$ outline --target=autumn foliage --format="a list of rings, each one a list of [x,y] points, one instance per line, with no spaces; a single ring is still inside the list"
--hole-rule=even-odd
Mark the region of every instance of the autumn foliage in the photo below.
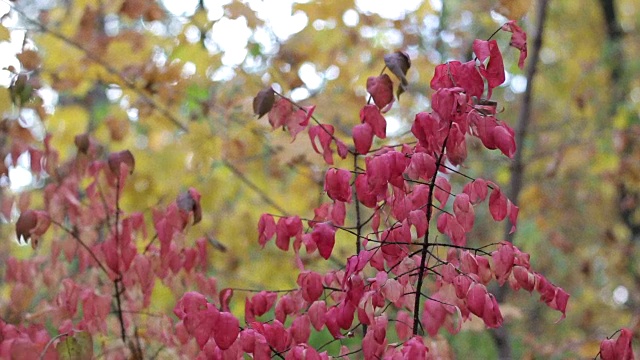
[[[442,357],[431,342],[443,329],[456,335],[465,321],[481,322],[486,328],[500,328],[505,320],[491,288],[495,285],[532,293],[564,319],[570,295],[531,266],[529,255],[510,242],[497,240],[483,247],[470,235],[482,206],[496,223],[508,221],[515,232],[519,210],[496,181],[468,176],[461,170],[473,143],[513,158],[517,148],[512,127],[499,118],[499,104],[491,99],[492,91],[505,82],[505,68],[496,39],[473,41],[474,60],[447,62],[436,67],[431,83],[431,110],[417,113],[411,128],[412,139],[402,144],[386,144],[386,112],[401,104],[400,96],[410,85],[406,76],[412,64],[408,54],[399,51],[385,56],[382,74],[367,78],[368,101],[364,101],[350,140],[340,139],[333,124],[320,120],[322,109],[298,104],[267,86],[253,98],[253,110],[259,119],[266,115],[271,128],[287,130],[293,142],[307,141],[326,165],[323,184],[328,199],[311,214],[288,215],[265,212],[258,221],[255,248],[273,246],[292,254],[298,270],[295,289],[254,290],[244,298],[206,274],[210,259],[206,237],[189,244],[185,235],[203,219],[200,189],[190,188],[168,204],[153,208],[150,221],[140,212],[126,212],[121,207],[120,198],[136,168],[134,150],[103,154],[97,141],[86,133],[75,137],[75,155],[64,162],[47,137],[45,150],[28,149],[57,180],[44,188],[44,208],[24,210],[15,224],[16,238],[35,247],[46,232],[57,234],[50,253],[27,260],[8,260],[5,281],[11,285],[12,313],[24,311],[20,300],[36,286],[44,286],[51,291],[27,321],[0,320],[0,358],[76,358],[81,355],[142,359],[152,352],[188,358],[235,359],[248,355],[256,359],[326,359],[333,357],[376,359],[417,359]],[[600,356],[604,359],[633,359],[630,330],[622,329],[618,338],[602,341]],[[151,314],[152,295],[160,283],[177,297],[172,313]],[[522,69],[527,55],[525,32],[513,20],[501,28],[512,35],[510,44],[520,52],[518,63]],[[334,340],[357,338],[356,345],[344,344],[338,353],[330,353],[310,339],[317,332],[328,332]],[[333,252],[338,241],[351,242],[353,252],[344,258]],[[307,260],[313,257],[331,261],[330,270],[318,270]],[[233,303],[244,301],[244,314],[236,312]],[[157,10],[151,7],[139,16],[153,17]]]

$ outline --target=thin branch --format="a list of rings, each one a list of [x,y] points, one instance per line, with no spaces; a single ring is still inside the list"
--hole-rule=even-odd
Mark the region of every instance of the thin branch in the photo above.
[[[118,70],[95,54],[86,49],[83,45],[57,31],[52,29],[38,21],[29,17],[22,11],[10,3],[4,2],[11,5],[11,9],[21,16],[25,20],[29,23],[37,27],[42,31],[49,34],[67,44],[80,51],[89,59],[107,71],[109,74],[121,79],[126,88],[128,88],[150,104],[172,123],[183,131],[188,132],[188,127],[158,101],[144,91],[136,86],[134,81],[126,77]]]
[[[429,244],[429,233],[430,235],[429,225],[431,222],[433,208],[432,207],[433,204],[434,190],[436,179],[438,173],[437,171],[433,174],[429,188],[429,194],[426,212],[427,228],[423,240],[423,246],[421,254],[418,278],[416,288],[416,295],[414,305],[414,315],[413,334],[418,336],[418,331],[420,320],[420,307],[421,293],[420,293],[423,283]],[[451,120],[447,134],[444,140],[436,164],[436,169],[438,169],[443,160],[446,146],[453,123]]]
[[[109,273],[105,266],[102,264],[93,251],[89,248],[87,244],[83,242],[80,238],[74,231],[70,230],[60,223],[50,218],[51,223],[57,226],[70,235],[84,248],[86,249],[94,260],[105,274],[109,275]]]
[[[238,178],[261,197],[263,201],[277,210],[282,214],[287,214],[287,211],[276,203],[275,201],[268,196],[266,192],[265,192],[256,185],[249,179],[238,169],[228,161],[223,159],[222,161],[223,165],[233,172]]]

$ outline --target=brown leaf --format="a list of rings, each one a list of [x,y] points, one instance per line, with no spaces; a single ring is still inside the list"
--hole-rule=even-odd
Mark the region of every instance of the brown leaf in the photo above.
[[[256,96],[253,101],[253,109],[255,114],[260,118],[264,115],[270,111],[274,104],[275,100],[275,94],[272,88],[268,87],[260,91]]]
[[[41,64],[41,60],[37,52],[33,50],[25,50],[18,54],[16,56],[22,65],[24,69],[28,71],[32,71],[38,68]]]
[[[178,208],[182,210],[187,213],[193,212],[193,224],[200,222],[202,218],[202,209],[200,203],[200,198],[201,196],[195,189],[191,188],[186,192],[184,192],[178,195],[176,202]]]
[[[389,69],[400,81],[396,94],[397,98],[405,91],[408,84],[406,77],[406,74],[411,65],[410,57],[406,53],[401,51],[396,52],[391,54],[384,55],[384,60],[386,65]]]
[[[86,154],[89,148],[90,144],[89,133],[85,133],[75,136],[74,141],[74,143],[78,149],[80,153]]]

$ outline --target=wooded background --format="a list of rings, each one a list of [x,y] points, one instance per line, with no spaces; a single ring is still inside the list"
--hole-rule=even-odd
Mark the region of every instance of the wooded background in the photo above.
[[[51,134],[50,143],[63,160],[75,155],[74,137],[87,132],[105,146],[106,153],[130,148],[136,159],[136,169],[121,199],[122,209],[150,212],[153,207],[194,186],[202,193],[203,222],[189,234],[195,239],[206,235],[212,248],[212,274],[225,286],[287,290],[295,284],[294,264],[272,246],[258,252],[256,225],[261,213],[308,214],[322,201],[324,173],[322,161],[305,140],[292,143],[288,133],[271,131],[266,118],[257,120],[251,108],[252,97],[268,84],[305,105],[316,105],[315,116],[336,127],[338,136],[347,140],[366,96],[365,81],[384,67],[383,54],[404,49],[412,59],[408,90],[389,113],[388,143],[402,143],[417,112],[429,109],[429,83],[436,65],[450,59],[469,61],[474,38],[488,38],[509,18],[518,18],[529,36],[529,55],[524,72],[517,67],[517,49],[504,50],[508,81],[492,95],[504,112],[498,116],[516,129],[519,149],[514,161],[472,148],[464,172],[510,185],[510,197],[520,207],[519,228],[512,241],[532,256],[532,265],[572,295],[565,321],[554,323],[558,316],[524,291],[501,298],[506,327],[497,333],[466,325],[460,335],[450,337],[451,351],[459,358],[493,358],[511,351],[513,358],[594,357],[601,340],[623,326],[640,332],[640,192],[640,61],[640,4],[632,0],[568,1],[510,1],[506,0],[398,1],[398,7],[374,12],[377,1],[325,1],[297,3],[270,1],[185,1],[177,10],[168,2],[145,0],[90,1],[23,0],[0,3],[4,15],[0,32],[3,69],[0,73],[0,112],[4,115],[0,131],[2,226],[0,265],[11,255],[25,259],[50,251],[47,235],[35,251],[12,242],[18,210],[43,204],[37,193],[57,175],[40,173],[34,151],[13,145],[17,139],[35,149],[44,149],[45,132]],[[37,295],[16,305],[9,285],[0,286],[0,316],[16,320],[32,310]],[[470,238],[489,244],[505,239],[505,229],[479,222]],[[158,285],[152,299],[152,309],[170,312],[177,299]],[[336,254],[353,250],[338,237]],[[502,46],[508,44],[510,37],[502,32],[495,37]],[[235,311],[241,313],[243,302],[237,301]]]

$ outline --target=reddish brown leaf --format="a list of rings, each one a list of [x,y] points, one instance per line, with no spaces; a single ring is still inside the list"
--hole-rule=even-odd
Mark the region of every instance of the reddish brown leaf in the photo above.
[[[132,153],[128,150],[124,150],[116,153],[111,153],[108,158],[108,164],[111,171],[116,174],[120,174],[120,165],[123,163],[127,165],[130,174],[132,174],[134,170],[135,165],[135,161]]]

